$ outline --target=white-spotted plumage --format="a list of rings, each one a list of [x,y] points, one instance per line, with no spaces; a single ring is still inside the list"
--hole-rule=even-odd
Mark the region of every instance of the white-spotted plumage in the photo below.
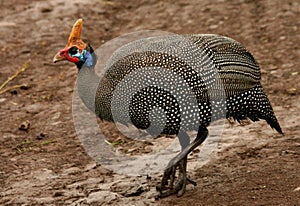
[[[188,45],[184,48],[185,43],[179,42],[180,47],[173,51],[171,47],[166,53],[153,51],[135,52],[123,57],[114,63],[106,72],[98,87],[95,102],[96,112],[100,118],[105,120],[114,121],[111,109],[111,104],[114,93],[120,82],[125,82],[127,86],[144,88],[134,93],[129,103],[129,111],[125,111],[122,97],[117,97],[115,105],[120,105],[114,110],[115,116],[119,116],[118,121],[128,124],[128,113],[131,121],[138,128],[146,129],[151,125],[156,125],[161,126],[164,122],[158,118],[166,114],[166,120],[164,129],[161,133],[170,134],[177,134],[180,128],[184,130],[197,130],[199,125],[206,127],[213,120],[225,117],[232,117],[238,121],[248,118],[254,121],[264,119],[269,123],[271,127],[282,133],[281,129],[275,116],[269,101],[262,88],[260,81],[260,69],[257,63],[249,51],[239,43],[229,38],[217,35],[184,35],[181,37],[196,46],[189,50]],[[151,85],[160,74],[154,72],[156,72],[160,70],[173,73],[175,75],[169,75],[162,81],[164,85],[159,86]],[[149,42],[149,48],[156,47],[174,37],[170,36],[163,40],[155,41],[155,36],[153,43]],[[188,86],[197,102],[196,106],[190,100],[189,91],[183,94],[180,90],[186,87],[184,85]],[[162,108],[162,114],[158,114],[152,117],[152,121],[150,121],[149,114],[156,107]],[[133,85],[126,77],[136,71],[134,79],[142,79]],[[195,59],[195,54],[197,49],[204,54],[208,58]],[[133,90],[122,90],[117,95],[122,96],[127,95]],[[145,76],[144,71],[140,68],[148,68],[149,75]],[[179,102],[177,94],[182,94],[181,98],[187,100]],[[143,83],[148,82],[145,87],[138,85]],[[180,77],[175,81],[171,79],[175,76]],[[180,58],[183,52],[185,58]],[[153,69],[153,75],[151,75],[151,69]]]

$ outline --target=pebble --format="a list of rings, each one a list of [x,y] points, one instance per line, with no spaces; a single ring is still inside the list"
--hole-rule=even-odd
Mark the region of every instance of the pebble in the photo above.
[[[60,115],[61,117],[61,112],[57,112],[53,115],[52,120],[56,120],[59,119]]]
[[[294,189],[294,192],[299,191],[300,191],[300,187],[298,187]]]
[[[28,131],[30,127],[30,123],[29,120],[27,120],[23,122],[19,125],[19,130]]]
[[[41,132],[39,136],[37,136],[38,141],[39,140],[41,140],[45,138],[47,134],[42,132],[42,134]]]
[[[18,91],[14,89],[9,92],[13,95],[17,95],[18,93]]]
[[[96,168],[97,166],[96,162],[92,162],[94,163],[91,163],[85,166],[84,170],[87,171],[89,171]]]
[[[46,106],[40,103],[36,103],[34,104],[28,105],[23,108],[27,111],[25,112],[32,113],[40,113],[38,112],[42,111],[46,109]]]
[[[45,8],[41,8],[41,12],[44,13],[52,12],[53,10],[53,8],[47,7],[43,7]]]
[[[289,88],[288,90],[287,88],[287,93],[291,95],[296,95],[297,91],[297,89],[295,88]]]
[[[115,193],[107,191],[98,191],[89,194],[86,200],[87,204],[94,204],[96,203],[97,205],[108,204],[115,200],[117,200],[119,197],[119,195]]]

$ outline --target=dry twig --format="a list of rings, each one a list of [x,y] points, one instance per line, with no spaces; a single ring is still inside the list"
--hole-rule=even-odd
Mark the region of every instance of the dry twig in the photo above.
[[[0,95],[5,93],[11,90],[23,87],[29,87],[25,84],[20,84],[22,85],[16,85],[9,87],[6,88],[0,91]]]
[[[21,85],[17,85],[10,87],[6,88],[6,89],[2,90],[6,85],[11,81],[17,77],[29,67],[29,65],[30,64],[26,63],[24,65],[15,72],[15,74],[9,77],[8,78],[7,80],[0,85],[0,90],[1,90],[0,93],[0,95],[10,90],[22,87],[23,86],[27,86],[23,84]]]

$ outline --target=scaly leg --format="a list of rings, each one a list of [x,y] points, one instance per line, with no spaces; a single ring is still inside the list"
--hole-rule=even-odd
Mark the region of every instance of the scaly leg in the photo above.
[[[192,143],[187,146],[176,156],[169,162],[167,168],[164,172],[163,177],[161,183],[157,188],[159,192],[158,198],[163,197],[164,197],[177,193],[178,197],[184,194],[186,187],[187,182],[192,183],[190,184],[196,185],[196,183],[188,178],[186,173],[187,161],[187,155],[197,147],[202,144],[208,135],[208,131],[206,127],[199,126],[198,132],[197,136]],[[174,184],[177,166],[178,168],[179,175],[175,185],[174,187]],[[169,182],[168,184],[168,180],[170,180]]]

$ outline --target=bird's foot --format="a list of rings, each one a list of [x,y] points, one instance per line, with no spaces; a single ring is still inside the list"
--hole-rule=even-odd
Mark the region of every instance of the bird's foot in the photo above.
[[[160,198],[172,195],[177,193],[177,196],[181,196],[185,193],[187,183],[190,183],[196,186],[196,182],[193,181],[188,178],[186,174],[187,160],[187,155],[192,151],[204,141],[208,135],[208,131],[206,127],[200,126],[199,127],[197,137],[194,139],[192,143],[187,146],[183,148],[183,150],[170,161],[167,168],[164,172],[162,180],[160,185],[156,187],[156,188],[159,193],[156,198]],[[178,177],[176,181],[175,186],[174,184],[176,177],[176,171],[178,167]]]
[[[186,174],[186,170],[187,158],[185,157],[178,163],[172,166],[171,166],[164,171],[163,177],[161,183],[161,184],[156,187],[159,193],[156,198],[161,198],[169,196],[173,194],[177,194],[178,197],[183,195],[186,189],[187,182],[188,183],[192,183],[195,187],[197,183],[188,178]],[[178,167],[178,174],[179,172],[177,179],[176,178],[176,171]]]

